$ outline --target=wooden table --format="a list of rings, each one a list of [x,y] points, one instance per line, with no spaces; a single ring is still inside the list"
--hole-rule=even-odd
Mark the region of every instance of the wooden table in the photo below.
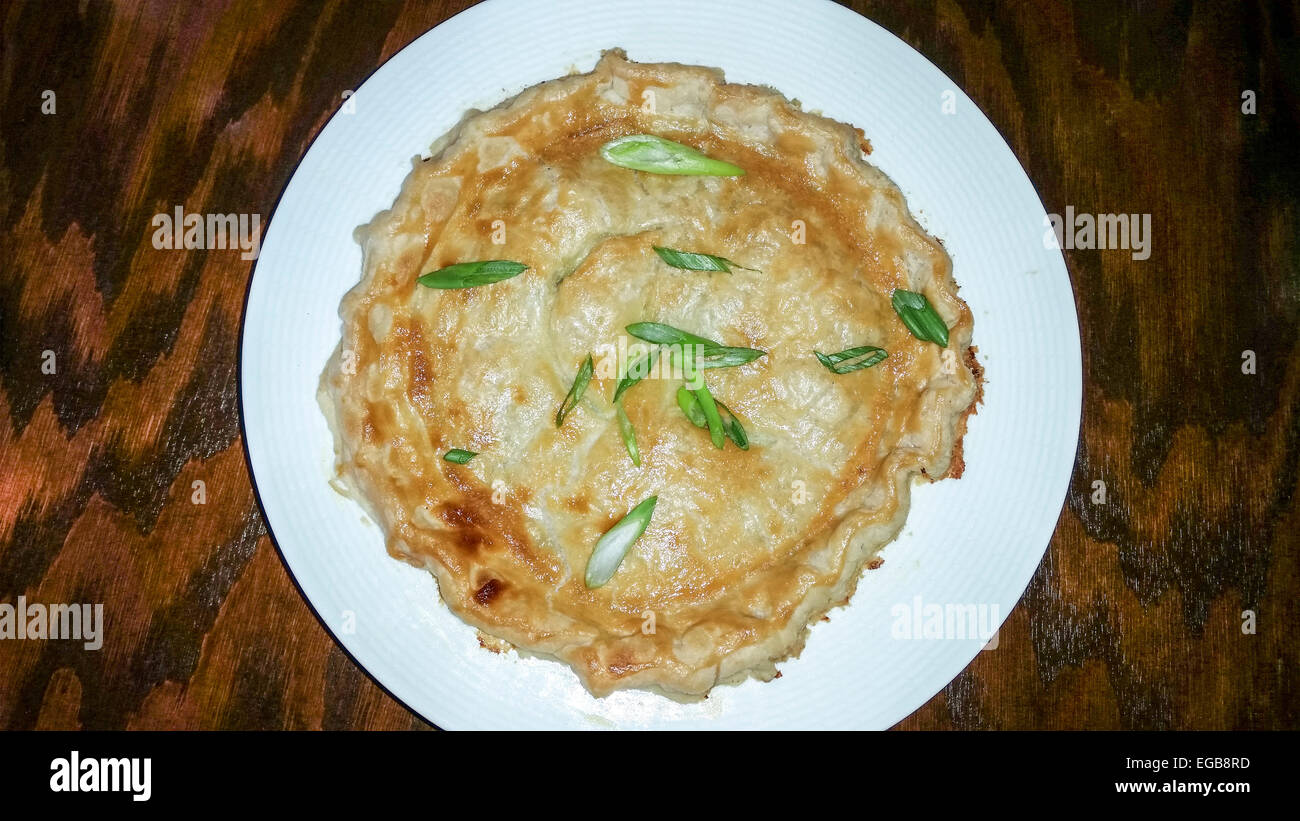
[[[238,326],[252,264],[236,252],[155,251],[153,215],[174,210],[271,214],[300,157],[342,99],[395,52],[465,4],[416,2],[90,2],[19,0],[4,4],[0,116],[0,601],[105,602],[109,639],[99,653],[72,642],[0,641],[0,728],[426,728],[338,649],[310,612],[279,560],[255,503],[240,436],[236,376]],[[1296,5],[1155,1],[1123,13],[1089,2],[929,2],[904,5],[885,0],[852,4],[929,57],[981,106],[1023,162],[1050,212],[1151,214],[1150,259],[1119,250],[1067,250],[1083,336],[1085,387],[1083,430],[1069,497],[1046,557],[992,649],[900,726],[906,728],[1297,728],[1297,464],[1300,460],[1299,163],[1295,154],[1300,92]]]

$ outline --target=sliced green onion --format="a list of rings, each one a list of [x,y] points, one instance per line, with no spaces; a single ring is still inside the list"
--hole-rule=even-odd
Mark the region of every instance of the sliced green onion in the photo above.
[[[475,452],[459,449],[450,449],[443,457],[445,461],[456,464],[465,464],[478,454]]]
[[[644,533],[651,519],[657,500],[657,496],[651,496],[636,506],[599,539],[587,564],[585,572],[585,585],[590,589],[599,588],[611,579],[634,542]]]
[[[618,138],[603,145],[600,150],[601,156],[607,161],[617,166],[656,174],[679,175],[736,176],[745,174],[744,170],[733,164],[711,158],[691,147],[645,133]]]
[[[652,246],[657,255],[666,263],[675,268],[694,271],[717,271],[730,273],[732,267],[753,271],[758,269],[747,268],[723,257],[703,253],[689,252],[658,246]]]
[[[738,418],[734,414],[726,405],[720,401],[716,403],[722,419],[723,429],[727,437],[743,450],[749,450],[749,441],[746,433]]]
[[[712,368],[732,367],[746,364],[766,355],[765,351],[749,348],[716,346],[718,347],[707,347],[697,353],[696,359],[697,367],[702,370]]]
[[[827,354],[814,350],[814,354],[825,367],[837,374],[843,374],[871,367],[885,360],[888,354],[884,349],[872,346],[861,346],[831,354]]]
[[[493,283],[515,277],[529,267],[519,262],[504,260],[489,260],[455,264],[421,276],[417,280],[421,285],[436,289],[454,289],[474,287]]]
[[[949,338],[947,326],[923,294],[897,288],[893,293],[891,302],[895,311],[912,334],[919,339],[933,342],[943,347],[947,347]]]
[[[625,329],[630,335],[651,343],[667,345],[682,345],[689,344],[715,348],[723,347],[718,343],[664,324],[649,322],[641,322],[628,325]]]
[[[561,427],[565,417],[577,404],[581,399],[593,375],[594,367],[592,356],[588,354],[580,367],[577,375],[556,416],[556,428]]]
[[[641,460],[634,429],[622,403],[616,400],[615,405],[621,438],[634,465],[640,468]]]
[[[659,349],[653,349],[628,364],[628,371],[618,383],[612,400],[617,402],[626,390],[647,377],[643,376],[634,376],[635,373],[643,371],[647,374],[653,366],[660,353]]]
[[[701,370],[710,368],[729,367],[744,365],[766,355],[765,351],[749,348],[724,346],[714,341],[664,324],[649,322],[641,322],[626,326],[626,331],[631,335],[648,342],[662,345],[697,346],[699,350],[695,352],[697,367]]]
[[[683,386],[677,390],[677,404],[690,421],[699,428],[707,428],[707,421],[697,399],[690,390]]]
[[[715,401],[706,384],[702,384],[701,388],[691,391],[699,403],[707,423],[711,440],[716,448],[723,449],[725,442],[725,434],[721,417]]]
[[[738,417],[723,403],[714,399],[720,417],[724,434],[743,450],[748,450],[749,442],[747,435]],[[677,404],[689,421],[699,428],[708,428],[708,421],[699,401],[691,390],[681,386],[677,392]]]

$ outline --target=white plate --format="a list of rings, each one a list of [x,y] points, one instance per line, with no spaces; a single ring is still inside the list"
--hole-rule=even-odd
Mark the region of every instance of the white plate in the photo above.
[[[355,112],[338,111],[308,151],[277,206],[251,283],[243,333],[241,385],[245,435],[261,503],[286,564],[323,623],[375,679],[424,718],[445,728],[794,728],[887,728],[917,709],[959,673],[982,647],[977,639],[897,638],[914,605],[978,605],[1000,625],[1022,594],[1055,528],[1075,454],[1081,401],[1081,359],[1074,301],[1062,255],[1044,246],[1044,209],[1025,173],[995,128],[955,84],[910,47],[867,19],[824,0],[702,3],[698,0],[597,0],[559,4],[490,0],[441,24],[395,55],[355,92]],[[779,680],[717,688],[705,702],[683,705],[647,693],[625,692],[595,700],[560,663],[484,652],[474,633],[440,602],[431,575],[387,557],[379,528],[330,488],[333,440],[315,400],[318,376],[340,336],[339,300],[358,281],[362,260],[352,230],[392,203],[415,157],[471,107],[486,108],[531,85],[593,66],[602,48],[621,47],[636,61],[672,61],[722,67],[731,81],[771,85],[810,109],[863,128],[874,146],[873,161],[900,185],[914,214],[950,250],[961,291],[974,313],[974,338],[988,373],[984,405],[970,423],[964,478],[917,488],[905,532],[884,551],[885,566],[867,573],[851,604],[815,626],[800,658],[783,663]]]

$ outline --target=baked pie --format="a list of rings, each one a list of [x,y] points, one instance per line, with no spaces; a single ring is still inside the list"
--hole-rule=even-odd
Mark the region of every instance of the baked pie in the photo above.
[[[491,643],[565,662],[598,697],[622,688],[647,688],[678,699],[705,696],[714,685],[777,675],[776,662],[798,654],[813,622],[851,597],[865,566],[902,529],[914,479],[961,475],[961,439],[980,392],[970,310],[958,295],[949,255],[914,221],[897,186],[863,158],[870,145],[855,128],[808,112],[770,88],[727,83],[718,68],[631,62],[618,50],[605,52],[593,71],[535,85],[488,112],[471,111],[414,166],[393,206],[357,232],[365,253],[362,279],[341,301],[342,340],[322,375],[320,401],[335,434],[339,481],[382,525],[390,554],[432,572],[447,606]]]

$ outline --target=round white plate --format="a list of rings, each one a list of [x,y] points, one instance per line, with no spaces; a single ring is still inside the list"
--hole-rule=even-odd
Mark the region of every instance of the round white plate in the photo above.
[[[445,728],[887,728],[918,708],[956,676],[984,645],[980,638],[925,638],[936,611],[972,605],[987,627],[999,625],[1018,600],[1053,534],[1076,451],[1081,397],[1081,362],[1075,305],[1062,254],[1044,245],[1045,210],[1028,178],[998,132],[955,84],[910,47],[867,19],[825,0],[702,3],[698,0],[595,0],[559,4],[490,0],[438,25],[385,63],[329,122],[303,159],[275,211],[251,282],[243,331],[241,383],[245,438],[263,510],[290,572],[328,629],[378,682],[424,718]],[[488,108],[530,85],[592,67],[603,49],[622,46],[631,59],[720,66],[731,81],[770,85],[810,109],[863,128],[874,146],[871,160],[900,185],[914,214],[951,252],[961,293],[974,311],[974,339],[987,370],[985,400],[967,434],[965,477],[917,488],[905,532],[884,551],[884,566],[866,574],[851,604],[814,626],[802,656],[779,665],[783,676],[771,682],[717,688],[703,703],[681,704],[640,691],[593,699],[565,665],[480,649],[475,632],[440,603],[432,576],[387,556],[380,529],[330,486],[333,441],[315,398],[320,371],[340,338],[339,301],[360,276],[361,258],[352,230],[391,205],[415,157],[471,108]]]

